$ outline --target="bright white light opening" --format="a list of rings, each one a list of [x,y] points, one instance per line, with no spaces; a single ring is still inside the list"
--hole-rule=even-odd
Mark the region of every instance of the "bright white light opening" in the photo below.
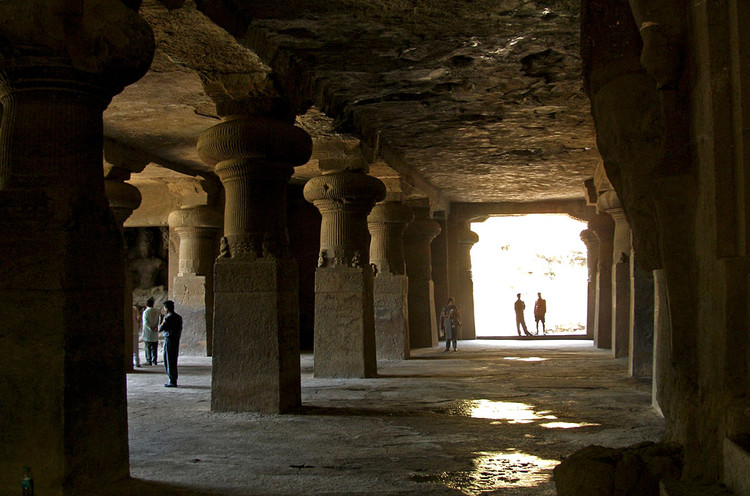
[[[585,334],[587,303],[587,282],[586,249],[579,232],[587,228],[586,224],[561,214],[536,214],[534,215],[493,217],[482,223],[472,223],[471,229],[479,235],[479,242],[471,249],[476,331],[478,337],[517,336],[514,309],[516,294],[520,292],[526,305],[525,320],[530,333],[535,331],[533,308],[539,291],[547,302],[546,325],[548,335]],[[538,333],[542,334],[541,322]]]

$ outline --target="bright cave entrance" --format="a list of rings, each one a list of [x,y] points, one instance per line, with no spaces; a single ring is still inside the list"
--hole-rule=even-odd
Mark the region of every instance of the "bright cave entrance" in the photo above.
[[[581,231],[587,228],[587,224],[563,214],[532,214],[528,215],[491,217],[485,221],[473,223],[471,228],[480,238],[471,250],[476,330],[477,337],[517,337],[514,303],[519,292],[526,305],[525,320],[530,332],[535,333],[534,304],[540,292],[547,303],[546,324],[547,336],[563,336],[586,335],[587,285],[586,247],[580,237]],[[541,323],[539,323],[539,337],[543,336]]]

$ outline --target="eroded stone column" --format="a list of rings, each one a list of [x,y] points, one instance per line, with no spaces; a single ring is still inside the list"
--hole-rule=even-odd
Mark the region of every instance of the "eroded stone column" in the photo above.
[[[213,317],[214,287],[213,266],[219,250],[219,235],[223,222],[221,214],[209,206],[194,206],[174,211],[167,217],[171,235],[179,236],[179,251],[178,274],[170,283],[169,287],[176,310],[183,318],[183,331],[180,343],[180,353],[184,354],[212,356]]]
[[[596,314],[596,284],[598,272],[598,253],[599,251],[598,240],[592,229],[587,229],[579,234],[587,249],[587,314],[586,335],[588,339],[594,339],[595,322]]]
[[[457,259],[459,271],[458,290],[453,296],[460,307],[462,325],[459,329],[459,340],[476,339],[476,335],[474,311],[473,284],[471,258],[470,252],[473,245],[480,241],[478,235],[470,230],[470,222],[464,222],[462,228],[458,233],[457,240]]]
[[[612,353],[614,357],[629,357],[630,329],[630,255],[631,251],[630,234],[630,228],[624,212],[614,190],[610,190],[599,195],[598,208],[611,216],[614,221],[612,267]]]
[[[373,377],[377,372],[373,300],[373,273],[369,262],[370,242],[367,219],[375,203],[385,198],[386,190],[382,182],[359,169],[346,169],[338,172],[327,173],[309,180],[304,189],[305,199],[314,204],[322,215],[320,250],[316,280],[314,355],[314,376],[319,377]]]
[[[212,387],[211,407],[213,411],[252,411],[276,413],[290,411],[300,405],[299,330],[298,317],[298,279],[296,263],[289,253],[286,225],[286,188],[295,166],[305,163],[310,156],[312,144],[309,135],[291,123],[257,115],[248,116],[232,115],[203,133],[198,142],[198,152],[204,162],[214,166],[225,189],[224,235],[221,241],[220,254],[214,265],[214,309]]]
[[[589,222],[589,227],[593,230],[597,237],[599,249],[598,258],[598,265],[596,285],[596,308],[594,338],[595,347],[606,349],[612,349],[612,262],[614,231],[614,223],[610,216],[603,214],[598,214],[595,219]]]
[[[429,217],[429,208],[413,208],[416,217],[407,228],[404,234],[406,269],[409,280],[409,339],[411,348],[420,348],[433,347],[438,344],[437,318],[434,306],[434,290],[432,278],[431,242],[440,233],[440,225]]]
[[[123,332],[123,250],[118,228],[105,196],[102,171],[103,113],[112,96],[146,73],[154,50],[152,30],[125,2],[109,2],[105,8],[67,8],[58,2],[4,2],[0,4],[0,150],[0,247],[3,263],[0,285],[0,313],[3,317],[0,345],[5,357],[0,362],[0,494],[19,494],[19,469],[30,466],[37,494],[54,495],[87,494],[127,477],[129,470]]]
[[[636,262],[636,253],[631,249],[630,264],[630,313],[629,374],[634,377],[651,377],[653,369],[654,343],[654,308],[655,303],[654,280],[653,272],[642,268]]]
[[[397,201],[387,201],[376,204],[368,218],[368,226],[371,237],[370,250],[370,261],[377,270],[374,280],[374,309],[377,359],[382,360],[394,360],[409,358],[408,305],[408,279],[405,273],[403,234],[407,225],[415,217],[407,206]]]
[[[134,210],[138,208],[141,202],[141,194],[137,187],[125,182],[130,176],[130,171],[119,167],[112,166],[105,170],[105,194],[122,238],[124,229],[124,223],[130,216]],[[122,263],[124,274],[124,296],[123,301],[124,321],[124,363],[126,371],[133,371],[134,353],[138,353],[138,331],[133,324],[132,318],[128,318],[133,314],[133,301],[132,294],[134,283],[132,276],[126,265],[124,257]]]

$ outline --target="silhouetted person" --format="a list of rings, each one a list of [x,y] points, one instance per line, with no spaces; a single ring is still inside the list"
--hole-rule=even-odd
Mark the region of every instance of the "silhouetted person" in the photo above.
[[[158,335],[158,329],[161,319],[161,313],[153,307],[155,301],[153,297],[149,297],[146,302],[146,309],[144,309],[142,316],[142,338],[144,343],[146,362],[149,365],[157,365]]]
[[[538,336],[538,325],[541,320],[543,328],[543,333],[546,334],[545,320],[546,308],[546,300],[542,299],[541,293],[538,293],[538,298],[535,303],[534,308],[534,315],[536,327],[536,333]]]
[[[450,350],[451,343],[452,343],[454,351],[457,351],[457,339],[458,327],[461,326],[459,309],[455,304],[455,299],[451,297],[447,300],[447,304],[442,307],[441,314],[441,329],[444,329],[446,341],[446,352]]]
[[[525,304],[521,299],[521,293],[517,293],[517,299],[514,305],[515,314],[516,318],[517,331],[519,336],[521,336],[521,326],[524,332],[527,336],[531,336],[531,333],[528,332],[527,327],[524,316]]]
[[[159,327],[159,331],[163,333],[164,337],[164,362],[169,382],[164,385],[166,387],[177,387],[178,371],[177,366],[177,362],[179,351],[179,342],[182,330],[182,317],[174,312],[174,301],[168,300],[163,304],[167,311],[167,313]]]

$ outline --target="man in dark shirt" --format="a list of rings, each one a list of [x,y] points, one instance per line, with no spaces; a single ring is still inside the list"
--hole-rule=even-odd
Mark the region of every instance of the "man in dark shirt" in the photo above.
[[[166,387],[177,387],[178,371],[177,362],[179,351],[179,342],[182,330],[182,317],[174,311],[174,301],[168,300],[163,304],[167,311],[167,313],[159,327],[159,331],[163,333],[164,337],[164,362],[169,382],[164,385]]]

